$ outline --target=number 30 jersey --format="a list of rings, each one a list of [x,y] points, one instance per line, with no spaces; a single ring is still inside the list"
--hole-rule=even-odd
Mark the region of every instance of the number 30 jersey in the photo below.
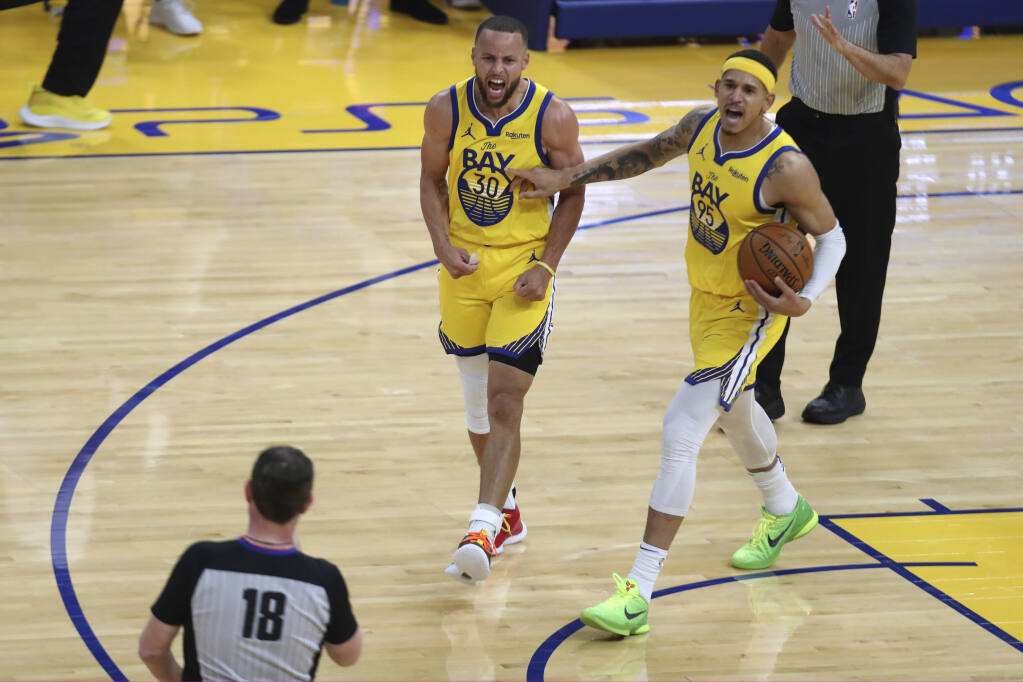
[[[794,140],[777,125],[760,141],[748,149],[722,153],[719,142],[720,114],[715,108],[700,124],[691,141],[688,152],[691,200],[689,224],[690,230],[685,252],[689,282],[693,288],[726,297],[748,296],[738,271],[736,250],[744,237],[759,225],[775,221],[776,208],[762,205],[761,190],[767,172],[777,156],[786,151],[800,151]]]
[[[195,543],[184,552],[174,568],[165,587],[151,610],[154,616],[166,624],[184,626],[183,680],[313,680],[323,642],[340,643],[348,640],[357,629],[344,580],[336,566],[325,560],[307,556],[296,549],[274,550],[256,546],[241,538],[232,541]]]
[[[479,112],[474,96],[475,76],[450,87],[453,117],[449,151],[449,169],[448,173],[450,236],[457,242],[499,247],[520,245],[545,241],[550,227],[552,201],[548,199],[521,199],[510,191],[512,176],[506,171],[510,168],[526,169],[549,163],[542,146],[542,120],[553,93],[529,79],[525,95],[517,108],[494,124]]]

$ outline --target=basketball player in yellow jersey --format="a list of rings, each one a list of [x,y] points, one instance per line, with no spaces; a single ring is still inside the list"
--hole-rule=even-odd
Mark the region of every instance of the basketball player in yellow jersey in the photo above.
[[[439,338],[445,351],[455,357],[463,386],[468,435],[481,469],[478,504],[471,514],[467,533],[458,544],[446,573],[462,582],[475,583],[489,576],[491,559],[507,544],[520,541],[527,533],[515,500],[513,483],[520,455],[520,426],[524,398],[539,367],[552,325],[555,270],[577,227],[585,198],[581,187],[566,189],[553,209],[548,199],[515,197],[507,170],[512,165],[563,168],[582,162],[577,120],[571,109],[542,86],[522,76],[529,60],[525,25],[509,16],[494,16],[480,23],[471,55],[476,75],[438,93],[428,103],[425,115],[420,192],[422,212],[441,268],[438,275],[441,313]]]
[[[805,314],[818,293],[833,279],[845,250],[844,237],[812,166],[788,135],[764,116],[774,101],[775,66],[762,52],[744,49],[727,59],[715,87],[717,106],[695,108],[674,126],[650,140],[625,146],[570,169],[511,171],[525,180],[520,197],[546,196],[561,187],[633,177],[688,151],[691,202],[686,260],[691,288],[690,329],[695,365],[666,411],[662,439],[662,464],[650,498],[645,533],[631,571],[625,580],[614,574],[617,590],[611,598],[582,612],[581,619],[590,626],[623,635],[648,632],[647,612],[655,581],[693,498],[697,455],[709,431],[718,423],[763,495],[762,515],[750,540],[733,554],[732,565],[745,569],[765,569],[776,561],[784,544],[808,533],[817,523],[817,514],[793,487],[778,456],[775,427],[752,396],[757,364],[781,335],[787,317]],[[754,282],[740,279],[735,252],[744,236],[758,225],[777,220],[776,211],[792,216],[803,230],[816,236],[814,271],[803,289],[797,293],[776,277],[781,294],[771,296]]]

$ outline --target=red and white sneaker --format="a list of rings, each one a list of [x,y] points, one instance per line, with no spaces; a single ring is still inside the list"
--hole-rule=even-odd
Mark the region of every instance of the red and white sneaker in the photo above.
[[[496,537],[494,543],[495,552],[501,555],[505,544],[514,544],[523,540],[527,534],[527,528],[521,518],[520,509],[517,505],[515,509],[502,509],[502,527]]]

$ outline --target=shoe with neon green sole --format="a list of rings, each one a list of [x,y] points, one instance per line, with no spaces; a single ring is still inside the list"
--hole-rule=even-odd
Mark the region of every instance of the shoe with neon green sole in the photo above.
[[[731,562],[737,568],[751,570],[767,568],[774,564],[780,554],[783,545],[809,533],[818,524],[818,514],[799,494],[795,509],[790,514],[777,516],[771,514],[762,506],[762,518],[758,521],[750,540],[733,554]]]
[[[588,626],[623,636],[645,633],[649,631],[648,618],[648,602],[641,596],[638,584],[630,579],[623,579],[616,573],[612,575],[616,585],[616,593],[604,601],[581,612],[580,619]]]
[[[37,86],[33,90],[28,103],[20,109],[19,115],[26,124],[37,127],[50,128],[62,128],[80,130],[94,130],[104,128],[113,120],[110,112],[90,105],[81,96],[61,96]]]

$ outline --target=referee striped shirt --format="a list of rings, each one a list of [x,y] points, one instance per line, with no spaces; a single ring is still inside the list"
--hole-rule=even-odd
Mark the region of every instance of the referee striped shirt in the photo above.
[[[324,641],[341,644],[353,635],[358,627],[350,607],[346,586],[338,568],[328,561],[307,556],[296,549],[270,550],[239,539],[225,542],[199,542],[188,548],[179,560],[151,612],[163,623],[184,626],[184,655],[183,680],[313,680]]]
[[[795,29],[796,34],[789,87],[791,94],[811,108],[826,113],[848,115],[878,113],[886,107],[886,86],[863,75],[843,56],[830,46],[811,21],[811,14],[823,15],[830,6],[832,23],[848,41],[870,52],[887,54],[897,52],[916,55],[916,1],[898,0],[779,0],[771,25],[775,30],[784,31]]]

